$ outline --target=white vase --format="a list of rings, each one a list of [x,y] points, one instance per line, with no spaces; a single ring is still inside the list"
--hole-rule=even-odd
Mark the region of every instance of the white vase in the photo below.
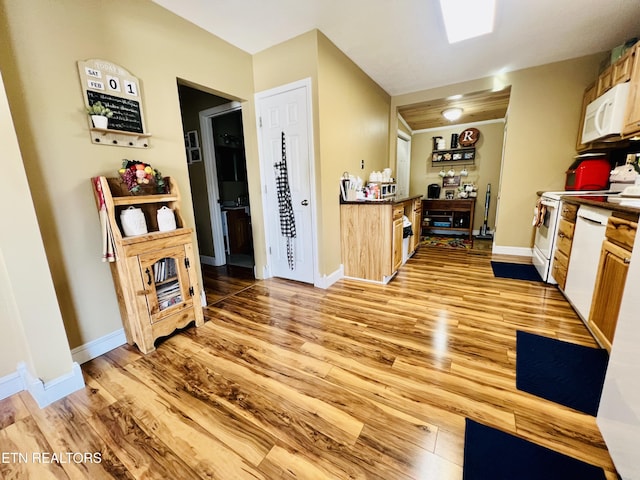
[[[98,115],[91,115],[91,117],[94,127],[97,128],[103,129],[107,129],[108,125],[108,119],[106,116]]]

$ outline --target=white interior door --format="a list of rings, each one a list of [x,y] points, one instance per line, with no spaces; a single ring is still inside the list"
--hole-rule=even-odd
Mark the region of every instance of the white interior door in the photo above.
[[[396,167],[397,171],[396,178],[397,187],[396,194],[398,198],[403,198],[409,196],[410,163],[410,145],[411,147],[410,137],[398,131],[397,142],[397,154]]]
[[[270,274],[278,277],[310,283],[314,283],[315,263],[315,233],[313,218],[312,171],[312,147],[310,121],[310,85],[305,81],[291,86],[257,94],[256,98],[263,182],[265,221]],[[296,235],[290,239],[282,233],[279,209],[277,176],[278,172],[275,166],[283,161],[282,144],[282,135],[284,131],[285,154]],[[291,254],[292,262],[288,261]]]

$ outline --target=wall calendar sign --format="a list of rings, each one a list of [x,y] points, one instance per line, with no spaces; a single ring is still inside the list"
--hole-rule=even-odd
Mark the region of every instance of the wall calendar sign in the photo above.
[[[145,133],[145,128],[140,85],[139,80],[122,67],[111,62],[98,59],[92,59],[84,61],[78,61],[78,69],[86,108],[98,102],[111,111],[112,115],[108,120],[108,125],[106,129],[93,127],[91,120],[87,114],[90,126],[92,142],[97,144],[125,146],[147,148],[149,134]]]

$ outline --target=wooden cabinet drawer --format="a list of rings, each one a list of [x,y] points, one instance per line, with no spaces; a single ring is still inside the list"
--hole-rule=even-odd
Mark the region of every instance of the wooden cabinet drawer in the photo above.
[[[575,224],[566,220],[563,218],[561,218],[559,224],[557,236],[557,250],[561,252],[566,256],[569,257],[571,249],[575,226]]]
[[[613,216],[609,218],[605,235],[609,241],[630,251],[632,251],[637,228],[637,223],[629,220]]]
[[[393,206],[393,220],[396,220],[404,215],[404,207],[402,204],[398,204]]]
[[[575,222],[577,215],[578,205],[563,203],[561,209],[560,213],[562,218],[566,219],[572,222]]]
[[[568,257],[563,254],[563,253],[556,251],[553,261],[552,270],[552,274],[553,278],[557,281],[559,286],[563,289],[565,288],[567,272],[568,268]]]

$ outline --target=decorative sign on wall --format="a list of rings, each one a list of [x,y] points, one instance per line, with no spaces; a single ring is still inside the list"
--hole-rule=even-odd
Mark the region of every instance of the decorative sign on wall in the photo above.
[[[139,147],[148,147],[148,140],[149,134],[145,133],[144,117],[142,107],[142,100],[139,80],[122,67],[111,62],[98,59],[91,59],[84,61],[78,61],[78,67],[85,104],[87,108],[99,102],[105,107],[111,111],[107,128],[95,128],[89,118],[92,142],[99,144]]]
[[[463,147],[470,147],[476,144],[480,137],[480,131],[475,128],[468,128],[464,130],[459,134],[458,143]]]

